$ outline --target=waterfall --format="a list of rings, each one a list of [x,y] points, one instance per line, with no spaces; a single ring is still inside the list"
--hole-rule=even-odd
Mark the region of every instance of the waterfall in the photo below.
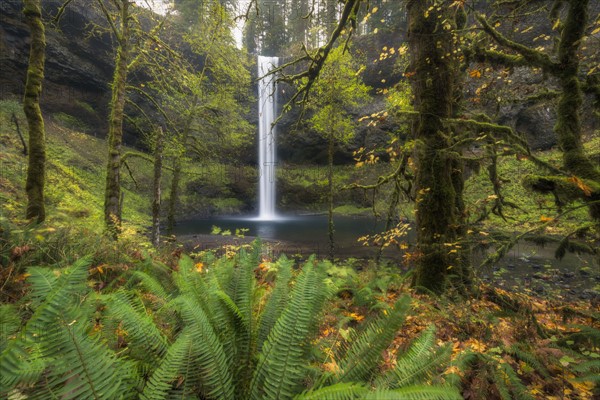
[[[273,220],[277,218],[275,209],[276,195],[275,187],[276,183],[276,154],[275,129],[272,125],[276,112],[277,101],[276,96],[276,85],[274,76],[271,75],[259,80],[258,89],[259,105],[258,109],[259,115],[258,149],[259,153],[259,219],[264,220]],[[278,57],[272,57],[258,56],[258,76],[262,77],[275,67],[278,66]]]

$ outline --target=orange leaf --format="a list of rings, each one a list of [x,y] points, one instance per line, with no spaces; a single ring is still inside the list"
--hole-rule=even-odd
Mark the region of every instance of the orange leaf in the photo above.
[[[477,69],[474,69],[469,71],[469,76],[473,78],[480,78],[481,76],[481,71]]]
[[[580,189],[584,192],[585,196],[590,197],[592,193],[591,187],[586,184],[579,178],[575,176],[573,176],[568,179],[573,183]]]

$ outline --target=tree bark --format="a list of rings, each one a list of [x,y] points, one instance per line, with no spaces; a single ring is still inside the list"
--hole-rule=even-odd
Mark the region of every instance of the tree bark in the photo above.
[[[175,222],[176,207],[178,202],[179,192],[179,188],[181,176],[182,168],[182,155],[176,155],[173,164],[173,174],[170,188],[167,219],[167,231],[169,235],[173,234],[176,221]]]
[[[178,203],[179,193],[179,188],[183,165],[183,160],[186,150],[186,146],[193,122],[193,113],[191,113],[186,121],[183,132],[180,137],[182,150],[176,153],[173,163],[173,174],[170,189],[167,217],[167,233],[172,236],[175,226],[176,208]],[[194,97],[192,104],[192,109],[195,109],[198,103],[198,97]]]
[[[458,64],[453,52],[456,48],[456,40],[452,26],[444,28],[444,24],[452,19],[448,12],[448,4],[440,4],[432,0],[409,0],[407,4],[409,20],[409,44],[412,56],[411,69],[413,76],[414,107],[420,113],[413,126],[413,134],[417,142],[415,154],[416,162],[416,221],[418,258],[413,285],[439,294],[446,289],[450,276],[459,276],[459,280],[453,281],[462,287],[469,282],[468,275],[469,271],[468,258],[464,256],[463,234],[465,225],[464,204],[462,199],[463,183],[461,163],[459,157],[448,149],[452,142],[451,133],[444,125],[443,120],[454,116],[456,101],[455,97],[459,71]]]
[[[29,149],[28,166],[26,182],[26,191],[28,200],[26,212],[26,219],[35,219],[38,224],[45,220],[44,187],[45,183],[45,165],[46,161],[45,140],[45,131],[44,122],[39,104],[44,76],[45,54],[45,29],[41,17],[41,7],[40,0],[24,0],[24,14],[31,33],[31,40],[29,61],[23,105],[29,128]]]
[[[334,262],[335,250],[334,232],[333,209],[333,199],[334,195],[333,190],[333,164],[334,142],[334,135],[331,131],[328,143],[328,226],[329,248],[329,257],[330,261]]]
[[[563,156],[563,165],[565,169],[577,177],[592,180],[600,184],[600,170],[585,153],[581,136],[581,124],[580,115],[583,102],[583,94],[578,76],[580,64],[578,54],[588,21],[588,10],[589,0],[570,0],[567,16],[563,26],[558,52],[558,64],[560,68],[555,69],[559,72],[558,78],[561,88],[555,130]],[[600,197],[600,193],[591,193],[589,204],[590,214],[594,220],[600,222]]]
[[[15,124],[15,128],[17,132],[17,134],[22,144],[23,148],[23,155],[26,156],[28,155],[28,150],[26,142],[21,132],[19,121],[15,113],[13,112],[11,117],[11,121]]]
[[[161,200],[161,190],[162,168],[163,157],[164,135],[162,128],[159,128],[156,134],[154,168],[153,185],[152,221],[151,243],[158,249],[160,238],[160,222]]]
[[[118,43],[115,71],[112,84],[111,111],[109,121],[108,156],[104,210],[105,224],[108,232],[116,239],[120,231],[122,212],[120,204],[121,193],[120,178],[123,126],[123,118],[126,95],[126,87],[128,72],[129,53],[130,27],[129,0],[124,0],[121,4],[121,30],[117,39]]]

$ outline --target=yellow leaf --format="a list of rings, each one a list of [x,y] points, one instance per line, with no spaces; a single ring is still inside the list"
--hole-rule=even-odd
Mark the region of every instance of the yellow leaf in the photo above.
[[[591,35],[596,35],[594,34],[600,33],[600,27],[599,27],[595,29],[591,32]]]
[[[28,273],[24,273],[19,275],[14,278],[14,282],[21,282],[23,281],[28,277],[32,275]]]
[[[540,222],[549,222],[553,220],[553,218],[551,217],[547,217],[543,215],[540,218]]]
[[[560,19],[557,19],[553,25],[552,28],[552,30],[556,30],[560,25]]]
[[[340,369],[336,362],[332,359],[330,362],[326,363],[323,364],[323,369],[328,372],[338,373]]]
[[[347,316],[350,317],[355,320],[359,322],[363,320],[365,317],[359,314],[352,312],[354,313],[346,313]]]
[[[204,264],[201,262],[199,262],[195,264],[195,269],[196,267],[197,272],[202,272],[204,267]]]
[[[445,370],[443,373],[445,375],[451,374],[455,374],[461,376],[462,376],[462,374],[458,367],[454,365]]]

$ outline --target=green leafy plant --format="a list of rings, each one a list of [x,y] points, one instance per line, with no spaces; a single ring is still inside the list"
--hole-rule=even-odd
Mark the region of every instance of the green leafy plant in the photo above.
[[[364,398],[461,399],[456,388],[442,385],[436,373],[449,360],[449,348],[435,346],[433,329],[429,329],[404,353],[399,356],[396,368],[381,376],[380,369],[383,353],[395,337],[409,309],[410,298],[403,297],[364,325],[335,355],[336,371],[326,371],[311,366],[323,360],[315,360],[310,350],[318,329],[323,308],[333,291],[324,265],[311,257],[298,273],[294,270],[292,261],[283,256],[271,266],[277,272],[274,282],[268,283],[256,278],[261,264],[260,244],[249,251],[242,249],[236,256],[217,258],[209,253],[198,263],[184,256],[174,271],[158,262],[147,261],[118,281],[120,286],[108,285],[104,292],[93,291],[88,284],[89,258],[83,258],[65,269],[28,268],[31,291],[24,325],[20,326],[16,307],[1,307],[2,319],[10,322],[2,332],[1,393],[15,397],[96,399],[129,398],[156,399],[184,398],[247,399],[349,399]],[[438,386],[425,386],[425,382],[436,382]]]

